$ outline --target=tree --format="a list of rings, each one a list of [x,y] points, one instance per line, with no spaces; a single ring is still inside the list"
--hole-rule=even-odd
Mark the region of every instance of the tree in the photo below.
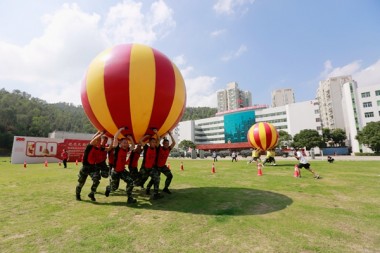
[[[0,152],[6,154],[11,152],[13,140],[13,136],[17,135],[24,136],[30,136],[47,137],[48,133],[55,130],[62,131],[88,133],[93,133],[96,131],[86,116],[82,106],[75,106],[72,104],[64,103],[50,104],[40,99],[31,97],[28,93],[17,90],[10,92],[0,89],[0,98]]]
[[[356,137],[356,138],[360,143],[365,145],[370,148],[376,153],[380,153],[380,122],[370,122],[360,131],[359,131],[357,136]]]
[[[292,141],[292,136],[287,132],[283,130],[280,130],[279,133],[279,142],[278,142],[281,148],[281,146],[289,146],[291,141]]]
[[[178,147],[182,149],[187,150],[190,148],[195,149],[196,147],[196,146],[192,141],[188,140],[183,140],[179,143]]]
[[[294,141],[293,145],[296,147],[306,147],[306,149],[310,149],[314,147],[322,147],[325,145],[322,137],[318,132],[317,130],[307,129],[303,130],[302,130],[297,134],[295,135],[293,139]]]
[[[328,128],[323,128],[322,131],[322,135],[323,139],[326,144],[330,144],[332,138],[331,134],[331,130]]]
[[[345,141],[347,138],[346,134],[344,130],[339,128],[335,128],[331,133],[331,140],[333,141],[334,145],[340,146],[344,146],[345,145]]]
[[[181,120],[183,121],[190,120],[194,120],[212,117],[214,117],[217,112],[217,110],[216,108],[204,107],[188,107],[186,108],[185,109],[184,114]]]

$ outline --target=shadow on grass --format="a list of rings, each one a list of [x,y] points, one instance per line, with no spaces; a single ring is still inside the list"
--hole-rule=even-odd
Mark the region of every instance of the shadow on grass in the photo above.
[[[284,167],[294,167],[296,163],[297,164],[299,163],[295,162],[294,163],[280,164],[275,165],[271,165],[267,164],[268,165],[264,165],[265,167],[263,168],[267,168],[271,169],[269,168]]]
[[[284,209],[293,203],[292,199],[282,194],[272,192],[247,188],[207,187],[172,189],[172,194],[169,195],[164,193],[164,198],[157,200],[153,200],[142,191],[134,192],[134,197],[136,197],[138,202],[136,204],[128,205],[124,202],[111,202],[107,203],[93,202],[94,204],[103,205],[127,206],[131,208],[140,209],[168,211],[208,215],[226,215],[230,216],[249,215],[259,215],[278,211]]]

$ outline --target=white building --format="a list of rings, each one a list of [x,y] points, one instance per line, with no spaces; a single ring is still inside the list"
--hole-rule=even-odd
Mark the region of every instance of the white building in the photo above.
[[[380,121],[380,85],[371,86],[363,87],[359,87],[355,81],[344,83],[343,88],[343,93],[342,106],[344,110],[344,115],[346,123],[345,128],[349,144],[352,148],[352,152],[372,152],[371,150],[363,145],[360,145],[356,138],[359,130],[363,129],[364,126],[370,122],[376,122]]]
[[[360,109],[362,122],[364,127],[367,123],[372,122],[376,122],[380,121],[380,85],[374,85],[376,86],[358,87],[357,91],[358,93],[358,104]]]
[[[323,128],[335,129],[338,128],[344,129],[345,125],[342,103],[342,87],[344,83],[351,82],[352,80],[351,76],[340,76],[338,77],[332,77],[319,83],[319,87],[317,91],[317,99],[319,103],[320,107],[320,112],[322,123]]]
[[[360,148],[359,143],[355,138],[358,132],[362,127],[362,123],[360,115],[361,115],[360,108],[358,105],[357,84],[354,80],[346,83],[342,87],[342,100],[343,116],[345,120],[345,127],[344,129],[346,133],[348,145],[352,147],[352,152],[360,152]]]
[[[219,116],[215,117],[202,119],[196,121],[195,132],[195,137],[194,139],[196,144],[209,143],[225,143],[224,126],[224,120],[223,116]]]
[[[317,100],[311,100],[302,102],[294,103],[283,106],[269,108],[256,111],[256,122],[266,122],[270,123],[275,126],[279,130],[283,130],[287,132],[293,136],[298,133],[302,130],[307,129],[312,129],[316,130],[322,135],[322,128],[319,110],[319,105]]]
[[[192,141],[196,144],[220,144],[230,142],[235,143],[246,142],[246,135],[250,127],[257,122],[267,122],[272,124],[279,130],[284,130],[293,136],[302,130],[307,129],[315,129],[321,134],[322,127],[320,119],[318,102],[315,100],[311,100],[278,107],[267,108],[263,109],[257,109],[247,108],[246,110],[242,109],[229,113],[214,117],[198,120],[193,120],[180,122],[177,128],[178,138],[178,143],[184,140],[188,140]]]
[[[286,89],[278,89],[273,91],[272,94],[272,107],[274,107],[286,105],[293,103],[295,103],[295,99],[293,90],[288,88]]]

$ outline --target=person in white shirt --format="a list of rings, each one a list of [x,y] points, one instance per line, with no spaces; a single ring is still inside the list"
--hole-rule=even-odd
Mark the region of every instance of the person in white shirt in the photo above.
[[[232,163],[233,161],[237,162],[237,155],[235,151],[233,151],[231,155],[232,159]]]
[[[311,170],[310,164],[309,164],[307,159],[303,156],[302,151],[296,148],[295,157],[298,161],[299,159],[298,169],[299,177],[301,177],[301,173],[300,169],[304,168],[309,171],[313,174],[314,178],[319,179],[320,179],[320,177],[312,168]]]

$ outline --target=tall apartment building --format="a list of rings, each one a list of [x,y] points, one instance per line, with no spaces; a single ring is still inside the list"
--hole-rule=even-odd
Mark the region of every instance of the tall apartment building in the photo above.
[[[295,99],[293,90],[289,88],[285,88],[287,89],[278,89],[273,91],[272,94],[272,107],[276,107],[290,104],[295,103]]]
[[[240,108],[248,107],[252,105],[252,99],[251,92],[247,91],[243,91],[238,88],[238,84],[236,82],[232,82],[227,84],[227,89],[221,90],[217,92],[217,94],[218,112],[222,112],[226,111],[233,110]]]
[[[343,111],[342,100],[342,85],[348,82],[352,82],[351,76],[341,76],[339,77],[332,77],[319,83],[319,87],[317,90],[317,99],[319,103],[320,107],[320,112],[322,124],[323,129],[324,128],[334,129],[338,128],[345,129],[345,124]]]

